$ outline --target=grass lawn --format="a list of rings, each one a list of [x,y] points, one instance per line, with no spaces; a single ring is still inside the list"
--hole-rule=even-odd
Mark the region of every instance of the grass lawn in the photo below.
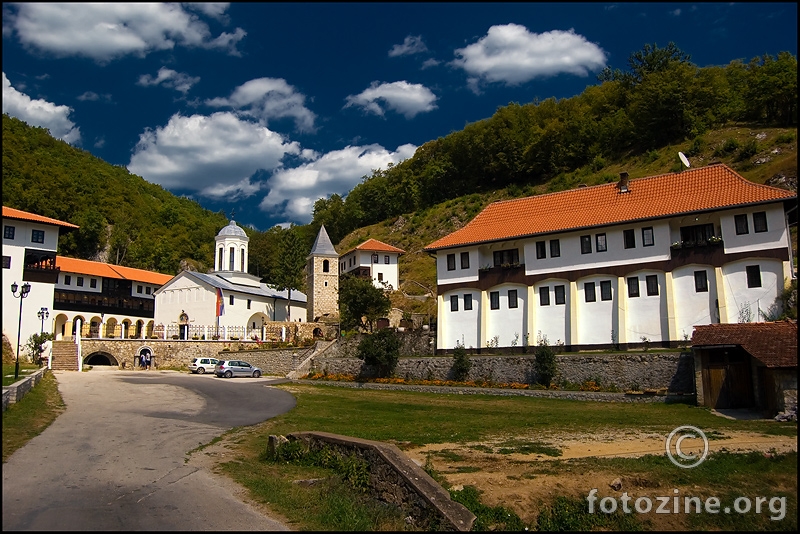
[[[14,383],[15,366],[14,362],[10,364],[6,363],[2,364],[3,381],[2,382],[4,387]],[[19,375],[18,380],[24,378],[33,372],[39,369],[39,366],[27,362],[23,363],[21,360],[19,367]]]
[[[30,390],[19,402],[11,404],[2,416],[2,458],[3,464],[18,449],[25,445],[28,441],[42,432],[64,411],[65,407],[57,387],[57,382],[52,373],[46,373],[38,385]]]

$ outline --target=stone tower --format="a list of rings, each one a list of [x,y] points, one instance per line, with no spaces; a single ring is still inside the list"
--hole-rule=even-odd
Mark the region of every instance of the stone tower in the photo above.
[[[339,256],[331,242],[325,227],[322,225],[307,260],[306,268],[307,286],[307,322],[313,322],[319,320],[338,318],[339,313],[338,306]]]

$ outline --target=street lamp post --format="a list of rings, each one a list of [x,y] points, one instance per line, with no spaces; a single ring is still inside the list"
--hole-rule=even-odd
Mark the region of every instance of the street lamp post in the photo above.
[[[19,374],[19,357],[21,333],[21,324],[23,304],[23,300],[27,297],[30,291],[31,287],[29,283],[24,283],[20,289],[15,281],[11,286],[12,294],[15,298],[19,298],[20,300],[19,316],[18,321],[18,336],[15,367],[15,376],[14,380],[17,381]],[[20,291],[18,296],[17,294],[18,288]]]
[[[43,307],[37,312],[37,316],[40,318],[41,322],[41,327],[40,334],[43,334],[43,326],[44,320],[49,318],[49,312],[48,308],[44,307]]]

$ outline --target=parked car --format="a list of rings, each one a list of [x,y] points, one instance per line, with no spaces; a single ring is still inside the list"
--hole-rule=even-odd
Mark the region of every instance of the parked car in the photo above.
[[[219,360],[214,370],[215,376],[229,378],[236,376],[241,376],[259,378],[262,374],[261,369],[254,366],[247,362],[238,360]]]
[[[204,374],[207,372],[214,372],[216,366],[218,362],[218,360],[214,358],[205,358],[199,357],[193,359],[189,366],[189,370],[193,373],[200,374]]]

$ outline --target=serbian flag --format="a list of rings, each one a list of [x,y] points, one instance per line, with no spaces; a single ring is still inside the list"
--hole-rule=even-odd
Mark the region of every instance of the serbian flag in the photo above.
[[[218,317],[224,314],[224,301],[222,292],[220,288],[216,288],[216,316]]]

